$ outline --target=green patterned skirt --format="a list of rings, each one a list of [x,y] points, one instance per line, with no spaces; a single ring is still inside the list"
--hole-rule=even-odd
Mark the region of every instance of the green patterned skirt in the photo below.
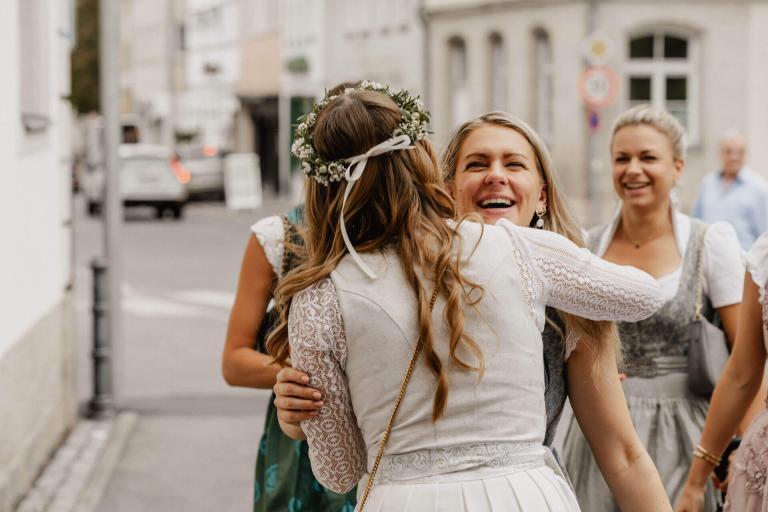
[[[256,465],[254,495],[254,512],[353,512],[356,504],[356,488],[345,495],[340,495],[327,490],[315,479],[311,469],[307,442],[292,440],[283,433],[278,422],[273,394],[268,405],[263,434],[260,441]]]

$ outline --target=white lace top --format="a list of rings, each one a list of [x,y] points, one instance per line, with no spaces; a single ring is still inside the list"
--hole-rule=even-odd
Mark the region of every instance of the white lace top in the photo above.
[[[258,221],[251,226],[251,230],[256,237],[263,249],[267,259],[272,267],[276,277],[279,279],[281,275],[284,252],[284,241],[285,231],[282,218],[279,216],[269,216]]]
[[[467,316],[467,329],[487,355],[485,376],[476,383],[476,374],[450,370],[451,393],[447,415],[435,424],[430,421],[431,400],[405,402],[398,418],[404,423],[387,448],[396,454],[485,440],[542,443],[545,423],[541,335],[546,305],[593,320],[637,321],[649,317],[665,303],[656,280],[638,269],[610,264],[555,233],[518,227],[502,219],[496,226],[486,226],[478,250],[469,259],[468,272],[486,288],[477,318]],[[368,253],[366,262],[383,269],[385,279],[370,282],[343,258],[332,279],[328,277],[294,296],[289,317],[289,338],[293,366],[310,373],[312,385],[323,391],[326,403],[318,417],[301,423],[310,446],[310,457],[315,475],[322,484],[337,492],[345,492],[356,483],[371,463],[400,380],[409,360],[415,329],[413,294],[397,265],[391,264],[395,254],[378,256]],[[408,393],[433,393],[434,378],[423,365],[417,365]],[[444,325],[435,324],[436,348],[447,334]],[[479,232],[479,224],[462,224],[462,234]],[[440,318],[441,297],[432,318]],[[486,457],[472,452],[470,460]],[[403,350],[402,339],[411,347]]]
[[[708,227],[704,240],[704,281],[702,285],[703,293],[707,295],[715,308],[719,308],[739,303],[742,299],[744,266],[740,243],[734,228],[726,222],[715,222]],[[672,213],[672,221],[677,247],[682,261],[685,257],[691,230],[690,217],[674,209]],[[658,279],[660,285],[667,300],[674,298],[677,293],[682,273],[682,264],[677,270]],[[621,218],[619,208],[613,216],[609,229],[604,232],[595,254],[602,257],[613,239]]]

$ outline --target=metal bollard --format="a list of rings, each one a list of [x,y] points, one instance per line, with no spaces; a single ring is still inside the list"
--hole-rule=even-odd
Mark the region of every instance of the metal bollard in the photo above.
[[[92,308],[93,320],[93,345],[92,349],[93,371],[93,396],[89,404],[89,415],[95,419],[111,417],[114,413],[112,362],[112,349],[109,337],[109,316],[107,282],[106,276],[107,263],[97,257],[91,263],[93,279],[93,304]]]

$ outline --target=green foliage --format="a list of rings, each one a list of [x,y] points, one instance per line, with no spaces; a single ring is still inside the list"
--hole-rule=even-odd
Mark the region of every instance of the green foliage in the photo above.
[[[71,101],[74,108],[79,114],[85,114],[91,112],[100,112],[99,65],[99,0],[77,0],[76,31],[76,44],[71,55]]]
[[[309,71],[309,62],[307,58],[303,56],[297,56],[286,61],[285,66],[288,71],[292,73],[305,73]]]

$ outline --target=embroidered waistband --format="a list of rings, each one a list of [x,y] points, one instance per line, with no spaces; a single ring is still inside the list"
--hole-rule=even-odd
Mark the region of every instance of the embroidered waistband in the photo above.
[[[484,471],[498,469],[507,473],[534,468],[547,464],[560,471],[551,452],[547,447],[537,443],[499,442],[484,442],[480,443],[463,444],[391,455],[382,457],[376,480],[377,484],[429,481],[437,476],[442,481],[449,480],[459,480],[473,477],[477,470]]]
[[[688,356],[659,356],[651,358],[642,358],[631,362],[625,363],[625,370],[628,376],[635,377],[650,378],[677,373],[688,373]]]

